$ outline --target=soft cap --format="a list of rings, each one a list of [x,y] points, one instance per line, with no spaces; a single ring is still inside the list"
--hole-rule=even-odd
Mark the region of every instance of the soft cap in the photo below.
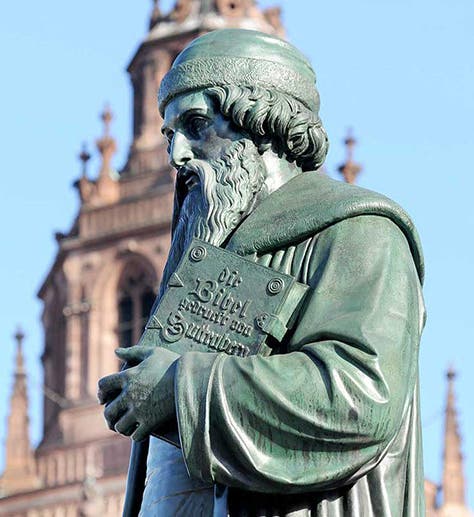
[[[168,102],[176,96],[194,90],[216,86],[254,86],[277,91],[292,96],[317,114],[319,110],[319,95],[315,87],[316,76],[308,60],[296,47],[281,39],[258,31],[239,29],[223,29],[208,33],[192,41],[176,58],[171,68],[162,81],[159,92],[159,108],[162,115]]]

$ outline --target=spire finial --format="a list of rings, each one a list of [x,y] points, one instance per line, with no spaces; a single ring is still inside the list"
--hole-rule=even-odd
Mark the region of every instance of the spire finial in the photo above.
[[[90,153],[88,151],[86,142],[83,142],[82,149],[78,157],[81,162],[82,166],[82,177],[85,178],[87,177],[87,165],[91,157]]]
[[[17,330],[14,335],[17,344],[16,361],[16,365],[15,374],[16,376],[25,374],[23,354],[23,342],[25,335],[21,327],[22,326],[18,326]]]
[[[17,347],[20,349],[22,348],[22,344],[25,337],[25,335],[20,325],[18,325],[17,329],[14,335],[14,337],[17,343]]]
[[[25,335],[19,326],[13,337],[16,341],[17,349],[16,365],[13,388],[10,400],[10,413],[8,419],[8,430],[6,440],[5,469],[0,479],[0,490],[2,496],[17,493],[33,490],[39,486],[39,480],[36,475],[35,461],[29,438],[28,400],[26,375],[23,364],[22,346]]]
[[[113,114],[108,104],[107,103],[100,117],[104,124],[104,134],[97,142],[97,146],[102,158],[102,164],[99,176],[111,172],[111,164],[112,158],[116,150],[116,142],[110,135],[110,128],[113,118]]]
[[[99,172],[98,178],[95,185],[93,194],[91,198],[91,202],[104,203],[111,203],[116,201],[119,196],[119,185],[116,179],[116,174],[112,165],[112,159],[117,149],[116,140],[110,135],[110,128],[113,118],[113,114],[109,106],[106,105],[101,115],[101,119],[104,125],[104,132],[102,137],[97,140],[96,145],[101,155],[102,161]]]
[[[175,21],[179,22],[183,22],[187,18],[191,11],[192,5],[191,0],[177,0],[173,9],[170,14],[170,18]],[[204,12],[203,7],[207,2],[209,0],[201,0],[201,12]]]
[[[453,383],[454,379],[455,379],[457,374],[455,370],[453,365],[450,365],[447,371],[446,376],[447,376],[448,382]]]
[[[454,367],[450,366],[446,374],[448,383],[447,398],[445,416],[444,457],[443,480],[443,507],[448,507],[465,508],[465,501],[463,465],[463,459],[461,449],[461,439],[458,428],[458,420],[454,388],[454,381],[456,377],[456,373]]]
[[[358,174],[362,171],[362,167],[354,161],[353,157],[354,155],[354,149],[357,142],[353,135],[353,131],[352,128],[349,128],[344,142],[346,149],[346,161],[338,169],[344,178],[346,182],[351,184],[355,183]]]
[[[105,104],[104,110],[101,115],[101,118],[104,124],[104,136],[108,137],[109,135],[110,137],[110,126],[111,122],[113,119],[113,114],[110,108],[109,104]]]
[[[159,0],[153,0],[153,7],[151,15],[150,20],[149,26],[150,30],[160,21],[161,17],[161,11],[159,5]]]

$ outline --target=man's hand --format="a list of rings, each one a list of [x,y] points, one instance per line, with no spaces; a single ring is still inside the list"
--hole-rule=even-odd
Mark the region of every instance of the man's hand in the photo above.
[[[123,361],[127,363],[128,368],[118,373],[110,375],[101,379],[98,386],[98,398],[100,403],[105,405],[104,415],[110,429],[131,437],[136,441],[140,441],[147,437],[153,430],[171,420],[175,415],[174,394],[174,376],[176,364],[179,355],[159,347],[134,346],[129,348],[120,348],[115,351],[116,355]]]

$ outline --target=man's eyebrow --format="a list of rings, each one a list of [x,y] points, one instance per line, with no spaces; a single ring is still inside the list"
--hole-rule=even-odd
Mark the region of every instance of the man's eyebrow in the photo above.
[[[194,107],[196,108],[191,108],[181,113],[175,120],[173,125],[176,125],[177,121],[179,123],[185,122],[186,118],[194,114],[204,115],[208,115],[210,109],[202,107]],[[161,132],[164,136],[168,132],[172,132],[175,130],[173,129],[165,125],[161,126]]]
[[[178,120],[181,121],[185,120],[188,116],[194,114],[207,115],[210,109],[206,108],[196,107],[198,108],[191,108],[185,111],[178,116]]]

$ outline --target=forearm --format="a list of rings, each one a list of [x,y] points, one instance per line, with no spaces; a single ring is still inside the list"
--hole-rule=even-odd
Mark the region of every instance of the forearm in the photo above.
[[[402,400],[390,398],[382,380],[369,380],[365,374],[352,376],[338,358],[338,342],[318,343],[318,359],[302,351],[270,358],[254,357],[243,360],[222,356],[214,357],[203,354],[188,354],[180,360],[176,390],[179,427],[184,456],[191,474],[201,479],[262,492],[294,492],[324,489],[361,475],[374,466],[394,435],[404,409]],[[373,385],[368,390],[367,381]]]

